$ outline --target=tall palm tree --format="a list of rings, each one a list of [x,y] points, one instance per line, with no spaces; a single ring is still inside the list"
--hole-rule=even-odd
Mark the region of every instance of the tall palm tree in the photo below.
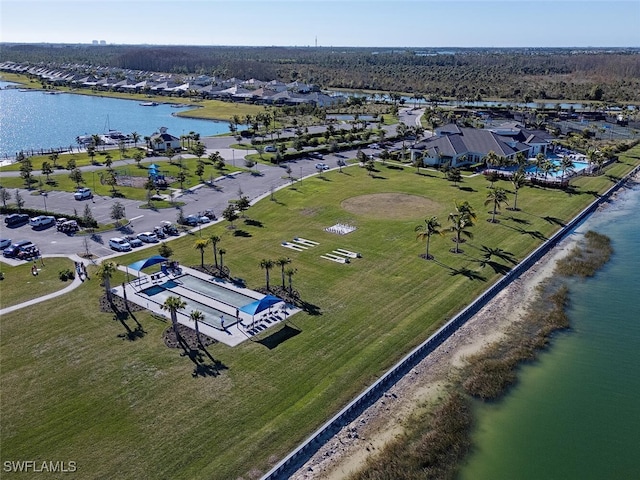
[[[573,161],[569,156],[565,155],[561,158],[559,166],[562,172],[561,180],[561,184],[564,184],[565,179],[565,175],[567,171],[571,172],[575,169],[575,165]]]
[[[101,265],[97,273],[103,282],[105,288],[105,292],[108,300],[110,303],[112,300],[112,296],[110,284],[110,280],[113,274],[117,269],[117,265],[111,261],[104,261]]]
[[[277,265],[281,267],[282,288],[285,289],[285,266],[291,263],[291,259],[287,257],[282,257],[278,259],[277,259],[275,263]]]
[[[131,138],[134,143],[134,148],[138,147],[137,146],[138,141],[139,142],[141,138],[140,134],[135,131],[131,133]]]
[[[270,284],[269,279],[270,281],[269,273],[271,269],[272,268],[273,268],[275,264],[274,264],[273,260],[267,259],[263,259],[260,263],[260,268],[265,270],[266,274],[266,287],[268,292],[270,289]]]
[[[454,252],[457,254],[461,252],[459,248],[459,244],[461,243],[461,236],[463,235],[471,239],[473,236],[472,232],[471,232],[466,229],[473,225],[470,218],[468,214],[456,212],[449,213],[448,219],[451,223],[451,225],[447,230],[447,231],[455,233],[455,242],[456,244]]]
[[[501,203],[507,204],[507,197],[506,190],[500,187],[488,191],[487,198],[484,203],[485,206],[492,203],[493,205],[492,216],[490,222],[493,223],[497,223],[495,218],[497,211],[499,211]]]
[[[436,216],[433,216],[428,219],[425,219],[424,224],[417,225],[414,230],[417,234],[417,238],[424,240],[426,237],[426,250],[425,259],[428,260],[435,258],[429,254],[430,239],[433,234],[443,235],[439,228],[441,226]]]
[[[217,252],[217,246],[221,240],[220,236],[214,234],[209,237],[209,241],[211,242],[213,250],[214,258],[214,264],[216,268],[218,267]]]
[[[487,153],[487,154],[484,158],[486,164],[491,167],[495,167],[500,165],[500,158],[497,154],[497,153],[492,150]]]
[[[467,202],[469,201],[464,201],[459,203],[456,201],[454,202],[455,208],[457,213],[468,216],[467,222],[471,225],[473,225],[477,219],[476,213],[472,206]]]
[[[297,269],[290,267],[288,268],[287,268],[285,272],[288,278],[289,289],[289,293],[292,294],[293,293],[292,284],[292,277],[296,272],[297,274]]]
[[[538,171],[542,169],[544,165],[547,160],[545,154],[542,152],[540,152],[536,155],[535,160],[536,173],[537,175]]]
[[[201,257],[201,267],[204,268],[204,252],[208,245],[209,241],[208,239],[197,239],[194,244],[194,248],[200,251]]]
[[[186,302],[180,297],[173,296],[169,296],[161,306],[160,306],[162,310],[165,310],[170,312],[171,319],[172,323],[172,328],[177,338],[178,336],[178,329],[177,314],[178,310],[183,310],[186,306]]]
[[[190,314],[190,318],[195,324],[195,330],[198,343],[198,344],[202,345],[199,329],[198,322],[204,320],[204,314],[200,311],[196,310],[192,310]]]
[[[524,173],[520,168],[511,176],[511,182],[514,188],[514,203],[513,210],[516,211],[518,210],[517,204],[518,194],[520,188],[525,185],[526,181],[526,177]]]

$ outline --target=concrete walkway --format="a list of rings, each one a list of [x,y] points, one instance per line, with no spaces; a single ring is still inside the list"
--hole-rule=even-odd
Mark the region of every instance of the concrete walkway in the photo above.
[[[0,310],[0,317],[11,312],[60,296],[70,292],[84,283],[84,281],[80,279],[78,275],[76,274],[71,284],[60,290],[14,305],[5,308]],[[49,255],[44,257],[45,258],[60,257],[69,258],[75,262],[81,262],[86,265],[90,263],[76,255],[66,256],[68,255]]]

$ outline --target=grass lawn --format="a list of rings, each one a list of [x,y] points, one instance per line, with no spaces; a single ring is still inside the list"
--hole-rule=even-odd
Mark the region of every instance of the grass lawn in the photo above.
[[[132,160],[129,165],[112,168],[116,173],[120,183],[115,187],[117,195],[129,199],[147,201],[147,192],[144,188],[124,185],[123,177],[138,177],[145,180],[148,175],[146,165],[152,163],[149,159],[138,167]],[[34,176],[36,183],[32,183],[33,193],[38,195],[40,191],[63,191],[72,192],[76,190],[76,183],[70,179],[68,170],[56,170],[54,174],[50,175],[49,180],[44,176]],[[108,170],[104,168],[93,172],[83,172],[83,185],[93,189],[96,195],[113,196],[113,188],[100,180]],[[182,158],[182,164],[187,177],[182,187],[187,188],[203,183],[195,173],[198,158]],[[207,158],[203,156],[204,166],[203,181],[238,171],[244,168],[227,165],[221,170],[216,169]],[[159,162],[160,171],[166,175],[175,178],[180,170],[178,156],[175,156],[172,164],[167,161]],[[3,177],[2,186],[8,190],[25,187],[25,181],[20,177]],[[168,186],[175,189],[180,188],[180,182],[174,181]],[[42,179],[42,186],[36,181]],[[141,179],[141,184],[145,183]]]
[[[573,193],[529,187],[522,188],[518,200],[519,211],[503,210],[496,225],[488,222],[490,206],[484,207],[488,182],[481,176],[465,179],[458,189],[436,172],[379,165],[373,178],[362,168],[354,167],[303,180],[248,209],[248,221],[237,220],[235,234],[224,223],[203,228],[202,235],[220,234],[232,276],[244,278],[251,289],[265,285],[264,272],[258,266],[263,258],[290,257],[297,271],[292,282],[309,306],[309,312],[292,317],[288,328],[277,327],[256,342],[248,341],[233,349],[216,343],[207,349],[217,362],[214,375],[193,377],[194,365],[188,358],[164,346],[160,336],[169,324],[140,311],[133,314],[147,334],[134,341],[127,340],[125,327],[112,314],[99,312],[98,301],[102,290],[95,276],[71,294],[3,317],[0,327],[2,405],[0,423],[3,460],[24,459],[77,461],[79,478],[138,478],[207,479],[254,478],[272,465],[430,333],[500,277],[495,271],[510,265],[494,256],[494,265],[480,266],[482,247],[501,248],[519,260],[613,183],[609,176],[576,179]],[[451,234],[432,238],[430,251],[437,261],[421,260],[426,244],[416,239],[414,227],[436,214],[445,229],[455,199],[471,203],[478,215],[472,238],[460,246],[465,253],[454,255]],[[199,265],[200,253],[193,247],[198,234],[171,241],[175,259],[186,265]],[[362,257],[345,266],[319,257],[338,247],[362,253]],[[605,172],[618,177],[640,162],[640,148],[636,148]],[[281,243],[298,235],[321,243],[301,253],[281,247]],[[337,223],[352,223],[358,230],[344,236],[327,233],[323,229]],[[124,265],[151,255],[151,251],[131,253],[117,260]],[[271,283],[281,282],[278,268],[271,271]],[[119,271],[111,281],[115,285],[124,280]],[[204,262],[213,263],[210,247]],[[278,332],[287,339],[278,343]]]
[[[0,262],[0,270],[5,278],[0,282],[0,308],[4,308],[63,289],[70,284],[70,281],[63,281],[59,279],[58,274],[61,270],[74,268],[73,262],[67,258],[45,258],[43,267],[41,260],[36,261],[39,271],[38,275],[34,276],[31,271],[33,263],[29,262],[16,266],[10,266]]]

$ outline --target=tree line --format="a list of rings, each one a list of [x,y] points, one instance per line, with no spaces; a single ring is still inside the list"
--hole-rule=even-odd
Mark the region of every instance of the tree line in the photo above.
[[[497,98],[521,101],[537,99],[564,100],[589,100],[615,102],[640,102],[640,51],[636,49],[596,49],[577,51],[566,49],[453,49],[447,53],[409,50],[382,50],[372,48],[171,46],[112,45],[32,45],[4,44],[0,50],[0,61],[86,64],[145,71],[211,75],[223,78],[298,81],[315,84],[325,88],[361,89],[424,94],[428,96],[470,100]]]

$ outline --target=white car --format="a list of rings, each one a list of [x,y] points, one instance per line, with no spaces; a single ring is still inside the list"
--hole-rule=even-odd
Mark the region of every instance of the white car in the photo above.
[[[117,251],[129,251],[132,249],[130,244],[129,243],[129,242],[122,238],[116,237],[109,239],[109,247]]]
[[[316,163],[315,166],[316,169],[319,170],[327,170],[330,168],[327,164],[323,163]]]
[[[198,219],[198,223],[203,224],[208,223],[210,222],[210,218],[206,216],[199,216]]]
[[[74,194],[74,198],[77,200],[91,199],[93,196],[92,192],[90,188],[79,188]]]
[[[11,239],[6,239],[2,238],[4,239],[0,239],[0,249],[3,250],[7,248],[11,245],[12,242]]]
[[[143,242],[148,243],[158,243],[159,241],[157,237],[154,233],[150,232],[144,232],[137,235],[137,238]]]
[[[38,216],[31,218],[30,218],[29,222],[30,226],[34,227],[41,227],[53,225],[56,221],[55,217],[51,216],[47,216],[41,215],[42,216]]]
[[[267,145],[264,149],[265,152],[269,152],[274,153],[272,152],[277,152],[277,148],[273,145]]]

